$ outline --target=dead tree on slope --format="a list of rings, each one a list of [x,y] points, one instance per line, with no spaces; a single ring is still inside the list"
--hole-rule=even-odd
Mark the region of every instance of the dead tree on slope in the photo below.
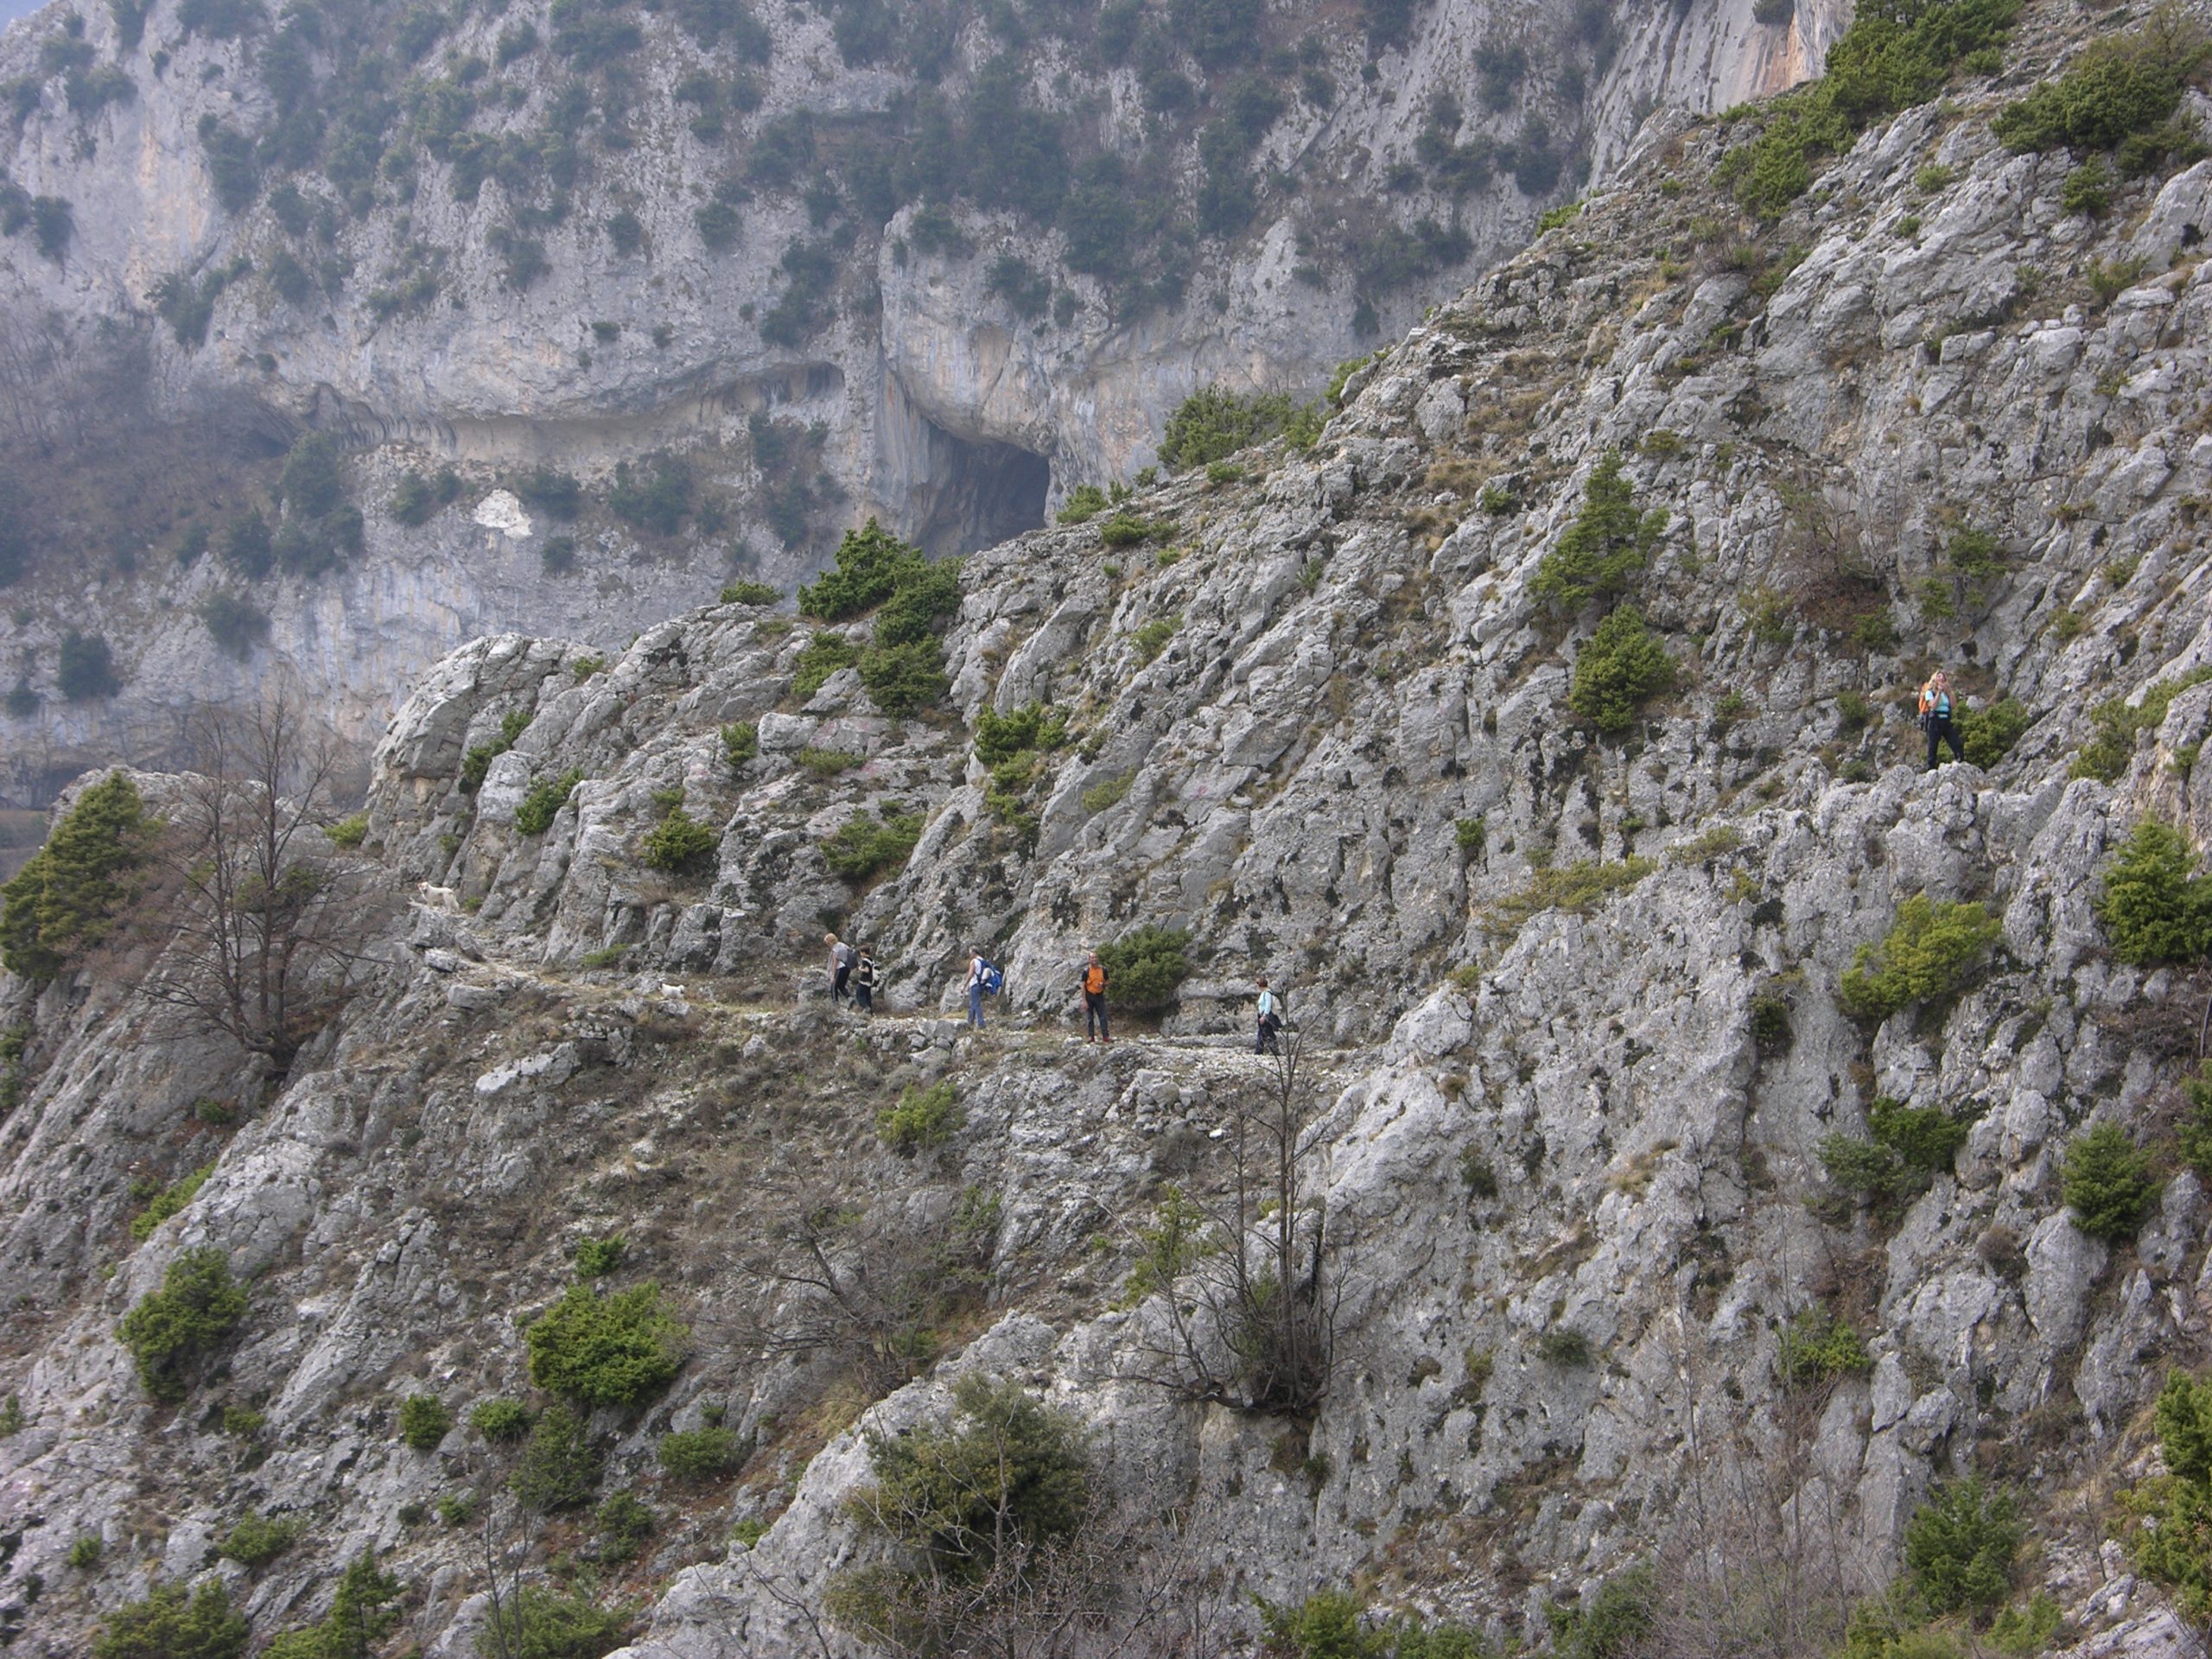
[[[331,785],[342,758],[329,739],[312,736],[298,702],[282,696],[246,712],[213,711],[194,722],[200,769],[186,775],[165,806],[170,818],[155,855],[160,877],[141,925],[153,947],[142,994],[175,1010],[190,1025],[226,1036],[283,1073],[302,1046],[359,989],[371,965],[365,951],[394,908],[367,861],[350,855],[327,832],[337,821]]]
[[[1319,1134],[1309,1113],[1300,1036],[1285,1031],[1255,1084],[1232,1100],[1226,1136],[1233,1166],[1228,1192],[1218,1201],[1192,1205],[1180,1194],[1172,1195],[1164,1224],[1193,1210],[1205,1219],[1199,1230],[1180,1225],[1163,1259],[1153,1262],[1153,1281],[1164,1293],[1165,1346],[1143,1377],[1192,1398],[1216,1401],[1244,1409],[1308,1416],[1325,1397],[1337,1360],[1338,1327],[1345,1279],[1329,1255],[1325,1207],[1306,1188],[1306,1175]],[[1159,1241],[1147,1235],[1147,1253],[1160,1255]]]

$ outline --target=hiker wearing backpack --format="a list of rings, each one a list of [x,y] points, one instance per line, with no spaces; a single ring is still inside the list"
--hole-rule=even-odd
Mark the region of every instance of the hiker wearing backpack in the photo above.
[[[1927,771],[1935,771],[1939,764],[1939,745],[1947,741],[1956,760],[1964,762],[1962,742],[1954,720],[1954,707],[1947,673],[1939,669],[1934,671],[1920,690],[1918,705],[1920,722],[1927,734]]]
[[[982,1030],[984,1026],[982,1006],[990,965],[983,957],[979,947],[972,946],[966,987],[968,1001],[968,1024],[972,1029]]]
[[[1268,988],[1268,980],[1263,976],[1257,979],[1258,995],[1256,1007],[1257,1024],[1255,1045],[1255,1053],[1268,1054],[1279,1052],[1277,1035],[1283,1023],[1280,1014],[1278,1000]]]
[[[1086,1017],[1086,1043],[1092,1041],[1095,1036],[1108,1045],[1111,1041],[1106,996],[1109,978],[1096,950],[1089,953],[1087,963],[1081,980]]]
[[[873,992],[878,982],[876,966],[868,946],[859,947],[857,960],[854,967],[852,982],[856,1006],[862,1014],[873,1014]]]
[[[848,983],[855,959],[855,953],[853,947],[839,939],[834,933],[825,934],[825,942],[830,949],[830,964],[832,976],[831,991],[833,1001],[841,1003],[845,1001],[848,992]]]

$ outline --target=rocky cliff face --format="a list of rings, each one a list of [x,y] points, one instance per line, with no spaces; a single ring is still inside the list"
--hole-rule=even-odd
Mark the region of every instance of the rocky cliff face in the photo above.
[[[17,1431],[0,1441],[10,1522],[3,1590],[18,1651],[56,1655],[156,1580],[219,1576],[264,1633],[321,1616],[338,1567],[372,1544],[409,1587],[398,1639],[463,1654],[489,1617],[486,1567],[596,1560],[596,1593],[639,1599],[639,1655],[856,1651],[834,1587],[884,1554],[852,1507],[882,1436],[946,1421],[959,1376],[1014,1377],[1078,1421],[1118,1523],[1109,1624],[1162,1594],[1202,1628],[1149,1631],[1160,1652],[1250,1642],[1249,1604],[1357,1583],[1370,1602],[1527,1638],[1641,1560],[1662,1568],[1649,1608],[1675,1650],[1708,1651],[1784,1577],[1830,1609],[1880,1588],[1906,1520],[1940,1480],[1975,1472],[2026,1495],[2038,1547],[2013,1588],[2055,1596],[2077,1653],[2196,1653],[2195,1638],[2107,1541],[2113,1487],[2157,1469],[2145,1406],[2167,1372],[2204,1358],[2205,1195],[2179,1161],[2132,1237],[2084,1233],[2060,1193],[2065,1147],[2095,1122],[2163,1150],[2202,1006],[2200,972],[2119,962],[2097,907],[2113,851],[2146,813],[2202,838],[2212,783],[2190,764],[2212,716],[2198,504],[2212,485],[2201,232],[2212,213],[2212,162],[2120,184],[2101,216],[2063,207],[2072,158],[2005,150],[1990,117],[2081,39],[2058,9],[2022,18],[2006,73],[1875,126],[1770,226],[1744,218],[1712,176],[1744,125],[1656,122],[1611,188],[1363,370],[1309,454],[1275,445],[1132,499],[1144,539],[1108,546],[1096,523],[1044,531],[971,558],[945,650],[947,708],[892,720],[849,668],[792,692],[815,630],[739,605],[667,621],[602,665],[587,643],[502,635],[451,655],[410,697],[378,751],[364,854],[417,904],[377,984],[264,1092],[215,1045],[168,1040],[107,972],[7,988],[25,1036],[4,1137]],[[606,1494],[641,1494],[664,1527],[629,1555],[581,1516],[528,1523],[504,1493],[515,1454],[462,1426],[421,1449],[397,1439],[398,1401],[529,1396],[519,1325],[563,1294],[576,1244],[615,1232],[691,1327],[685,1366],[637,1410],[599,1409]],[[1170,1257],[1171,1294],[1139,1275],[1180,1192],[1221,1206],[1272,1075],[1244,1047],[1255,976],[1282,986],[1302,1040],[1297,1246],[1334,1307],[1337,1364],[1300,1411],[1271,1411],[1197,1376],[1208,1257]],[[1544,565],[1604,504],[1673,681],[1602,730],[1567,702],[1610,636],[1545,597]],[[139,1391],[115,1324],[186,1247],[219,1246],[252,1294],[242,1333],[174,1412]],[[1955,994],[1877,1019],[1846,1015],[1841,980],[1915,897],[1983,906],[1998,935]],[[1192,971],[1163,1013],[1104,1050],[1074,1044],[1069,1011],[1082,949],[1147,924],[1189,930]],[[1822,1145],[1866,1140],[1877,1102],[1940,1115],[1956,1143],[1889,1205],[1854,1203]],[[1930,775],[1903,700],[1936,661],[1978,713],[2014,699],[2021,729]],[[876,944],[888,984],[874,1024],[829,1012],[815,968],[826,925]],[[982,719],[1049,702],[1067,721],[1025,772],[975,755]],[[742,1469],[703,1486],[661,1470],[659,1437],[708,1425],[738,1436]],[[969,943],[1006,963],[1010,994],[980,1039],[948,1023]],[[181,1213],[128,1243],[129,1179],[213,1166]],[[849,880],[824,850],[855,820],[914,832],[903,865]],[[940,1141],[894,1151],[878,1111],[947,1081],[957,1108]],[[258,1567],[210,1554],[249,1511],[313,1528]],[[714,849],[688,871],[651,868],[643,845],[677,801]],[[203,1096],[246,1108],[229,1129],[190,1109]]]
[[[1385,22],[1222,5],[1116,13],[1117,23],[918,12],[862,28],[869,7],[751,12],[705,2],[590,24],[543,10],[281,17],[256,6],[50,7],[0,39],[14,118],[0,145],[10,203],[0,257],[8,405],[38,575],[16,589],[10,747],[46,751],[16,790],[33,804],[83,765],[167,758],[157,739],[193,701],[221,701],[239,679],[188,612],[222,576],[170,577],[171,553],[195,524],[216,534],[269,489],[251,457],[316,429],[352,447],[366,544],[334,580],[254,579],[268,633],[245,672],[296,678],[352,740],[372,736],[411,678],[464,639],[496,627],[621,638],[715,592],[731,563],[782,584],[816,568],[837,529],[872,514],[939,554],[993,543],[1039,523],[1074,485],[1129,476],[1152,461],[1168,413],[1203,385],[1312,392],[1330,372],[1525,241],[1539,211],[1612,162],[1653,105],[1713,109],[1809,73],[1845,13],[1821,0],[1779,26],[1754,22],[1748,3],[1624,10],[1556,4],[1519,16],[1447,4]],[[473,504],[532,467],[577,473],[597,497],[619,462],[683,453],[715,505],[670,535],[608,519],[609,560],[657,563],[591,591],[538,571],[531,557],[567,528],[543,523],[487,563],[465,523],[428,537],[392,521],[388,490],[404,467],[458,467]],[[84,399],[183,428],[232,478],[212,493],[126,462],[140,439],[95,441],[92,481],[71,493],[35,486]],[[107,697],[62,697],[59,641],[92,622],[118,653],[120,688]],[[96,610],[84,605],[87,569],[104,571]]]

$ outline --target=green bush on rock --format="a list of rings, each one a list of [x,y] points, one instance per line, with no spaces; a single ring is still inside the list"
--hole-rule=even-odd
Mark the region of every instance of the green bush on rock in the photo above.
[[[2195,874],[2196,858],[2185,836],[2178,830],[2151,817],[2138,823],[2127,841],[2106,869],[2104,890],[2094,906],[2110,938],[2113,956],[2121,962],[2139,966],[2195,960],[2212,950],[2212,878]]]
[[[1997,53],[2022,0],[1883,0],[1858,9],[1852,24],[1828,50],[1824,79],[1770,100],[1762,108],[1763,125],[1758,136],[1729,150],[1715,174],[1716,182],[1733,190],[1740,204],[1763,219],[1775,219],[1810,187],[1815,160],[1844,151],[1858,134],[1878,119],[1936,97],[1954,74],[1962,70],[1989,74],[2001,67]]]
[[[1020,1592],[993,1580],[1001,1560],[1034,1560],[1073,1539],[1092,1504],[1089,1454],[1077,1423],[1032,1398],[1017,1382],[969,1374],[955,1383],[955,1421],[947,1427],[922,1424],[897,1435],[872,1434],[866,1442],[875,1483],[853,1497],[849,1508],[864,1528],[899,1546],[915,1564],[846,1572],[833,1581],[827,1604],[832,1617],[855,1634],[875,1640],[897,1636],[901,1651],[963,1651],[968,1620],[989,1611],[941,1594],[944,1585],[971,1585],[989,1605]]]
[[[525,836],[538,836],[550,828],[561,810],[569,803],[583,776],[581,769],[572,767],[553,779],[538,780],[517,808],[514,823],[518,832]]]
[[[181,1400],[188,1390],[192,1369],[208,1352],[227,1338],[245,1318],[247,1294],[232,1282],[227,1254],[218,1246],[204,1246],[182,1252],[168,1265],[162,1289],[147,1296],[129,1311],[119,1325],[119,1336],[134,1357],[140,1382],[153,1398],[168,1403]]]
[[[401,1596],[404,1587],[397,1578],[380,1569],[372,1548],[351,1561],[341,1575],[328,1611],[319,1623],[284,1631],[264,1652],[263,1659],[353,1659],[379,1652],[384,1640],[398,1624],[398,1610],[391,1605]]]
[[[1116,1004],[1133,1009],[1156,1009],[1167,1005],[1191,969],[1186,954],[1192,937],[1188,931],[1144,925],[1098,948],[1099,957],[1109,977],[1110,995]]]
[[[2141,29],[2091,42],[2057,79],[2044,83],[2000,112],[1990,124],[1993,135],[2017,152],[2063,149],[2113,153],[2123,174],[2133,176],[2152,172],[2169,159],[2191,160],[2205,152],[2191,124],[2176,117],[2183,92],[2212,52],[2201,29],[2176,10],[2158,11]]]
[[[1904,900],[1891,929],[1880,943],[1861,945],[1854,955],[1853,966],[1841,976],[1837,995],[1839,1007],[1853,1017],[1879,1022],[1910,1005],[1947,1002],[1967,986],[1987,951],[2001,936],[2001,927],[1980,903],[1938,904],[1922,893]]]
[[[639,851],[647,866],[671,874],[696,876],[712,871],[720,845],[720,838],[709,826],[691,818],[683,809],[681,791],[677,791],[673,799],[664,801],[662,817],[645,836]]]
[[[247,1619],[233,1608],[226,1586],[211,1578],[192,1592],[177,1582],[156,1586],[143,1599],[124,1605],[105,1620],[91,1647],[94,1659],[237,1659],[244,1651],[251,1631]]]
[[[297,1516],[277,1520],[263,1514],[248,1514],[229,1530],[218,1548],[219,1555],[253,1570],[265,1566],[296,1542],[305,1529],[305,1522]]]
[[[143,864],[158,825],[146,812],[138,791],[127,773],[118,772],[85,790],[43,846],[0,890],[0,960],[9,970],[34,980],[50,980],[105,936],[130,896],[129,874]]]
[[[823,856],[831,872],[850,881],[863,882],[879,874],[903,868],[920,837],[925,821],[919,814],[904,812],[894,803],[886,803],[874,818],[863,811],[855,811],[823,844]]]
[[[531,1427],[508,1484],[518,1501],[532,1510],[546,1514],[578,1508],[588,1502],[601,1478],[601,1457],[588,1438],[583,1419],[567,1406],[557,1403],[549,1408]]]
[[[1160,462],[1173,473],[1218,461],[1236,452],[1289,431],[1303,446],[1319,433],[1319,411],[1309,405],[1303,407],[1286,393],[1239,394],[1218,386],[1209,386],[1187,397],[1171,416],[1158,449]]]
[[[1544,555],[1529,587],[1531,595],[1569,612],[1596,601],[1614,600],[1627,593],[1647,565],[1669,518],[1665,509],[1655,508],[1639,516],[1632,503],[1632,484],[1623,475],[1621,454],[1611,450],[1596,464],[1586,485],[1583,510],[1556,545]]]
[[[690,1329],[663,1308],[659,1286],[649,1281],[629,1290],[608,1294],[586,1285],[572,1286],[559,1303],[525,1328],[531,1379],[539,1386],[586,1407],[613,1406],[632,1409],[661,1391],[674,1378],[688,1352]]]
[[[477,1638],[478,1652],[486,1659],[598,1659],[624,1645],[634,1619],[634,1611],[626,1605],[603,1609],[580,1592],[561,1592],[543,1585],[524,1584],[505,1606],[494,1606]]]
[[[2152,1160],[2116,1123],[2103,1121],[2069,1141],[2064,1159],[2061,1192],[2080,1231],[2114,1243],[2133,1236],[2162,1185],[2152,1174]]]
[[[2212,1381],[2199,1381],[2177,1370],[2168,1376],[2155,1407],[2155,1421],[2167,1475],[2145,1484],[2133,1508],[2139,1520],[2128,1541],[2133,1556],[2145,1574],[2172,1590],[2185,1615],[2200,1624],[2212,1614],[2212,1554],[2204,1548],[2204,1540],[2212,1534]]]
[[[1608,614],[1577,656],[1567,701],[1570,708],[1605,734],[1618,733],[1630,728],[1644,702],[1673,690],[1676,680],[1675,663],[1633,606],[1624,606]]]
[[[661,1466],[675,1479],[695,1482],[734,1474],[750,1453],[750,1443],[729,1428],[712,1425],[695,1430],[671,1432],[662,1436],[656,1449]]]
[[[885,1146],[904,1156],[942,1146],[965,1124],[965,1116],[952,1083],[945,1079],[926,1089],[908,1088],[897,1103],[879,1115],[878,1129]]]
[[[1988,1611],[2002,1603],[2009,1590],[2012,1561],[2025,1535],[2016,1503],[2008,1493],[1991,1491],[1977,1478],[1940,1485],[1906,1524],[1904,1554],[1914,1586],[1931,1611],[1940,1615],[1961,1611]]]
[[[921,551],[884,529],[872,517],[863,528],[847,532],[836,552],[834,566],[797,592],[799,613],[829,623],[862,614],[889,600],[903,582],[912,581],[926,569],[927,562]]]
[[[1958,723],[1965,760],[1986,770],[1997,765],[2015,746],[2032,721],[2027,709],[2017,699],[2007,697],[1985,709],[1965,711]]]
[[[452,1412],[435,1395],[410,1395],[403,1401],[399,1415],[399,1434],[403,1441],[412,1449],[426,1452],[435,1450],[453,1426]]]
[[[533,1419],[528,1408],[521,1402],[507,1398],[492,1398],[479,1402],[470,1412],[470,1424],[488,1441],[496,1443],[519,1440],[530,1432]]]

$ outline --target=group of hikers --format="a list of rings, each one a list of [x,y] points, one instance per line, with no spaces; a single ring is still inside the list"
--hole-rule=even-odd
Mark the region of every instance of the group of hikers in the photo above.
[[[850,944],[832,933],[824,936],[830,953],[832,1000],[842,1005],[849,999],[860,1013],[871,1013],[880,974],[868,946]],[[1938,767],[1942,746],[1947,742],[1955,760],[1965,760],[1948,675],[1939,668],[1920,687],[1917,720],[1927,735],[1927,770]],[[1096,950],[1090,952],[1078,980],[1087,1043],[1111,1044],[1108,972]],[[1003,989],[1002,975],[977,946],[970,946],[965,982],[968,1026],[983,1029],[985,998]],[[1281,1001],[1263,975],[1256,980],[1255,1052],[1262,1054],[1279,1052],[1278,1035],[1283,1027]]]
[[[859,1013],[872,1013],[880,974],[868,946],[849,944],[832,931],[823,938],[830,952],[830,995],[841,1007],[849,998]],[[1108,1001],[1109,974],[1096,950],[1089,952],[1079,982],[1085,1022],[1085,1043],[1111,1044]],[[984,998],[1003,990],[1003,974],[983,954],[980,947],[970,946],[965,986],[969,1027],[984,1028]],[[1280,1053],[1279,1034],[1284,1027],[1281,1001],[1263,975],[1256,980],[1255,1052],[1262,1054]]]

